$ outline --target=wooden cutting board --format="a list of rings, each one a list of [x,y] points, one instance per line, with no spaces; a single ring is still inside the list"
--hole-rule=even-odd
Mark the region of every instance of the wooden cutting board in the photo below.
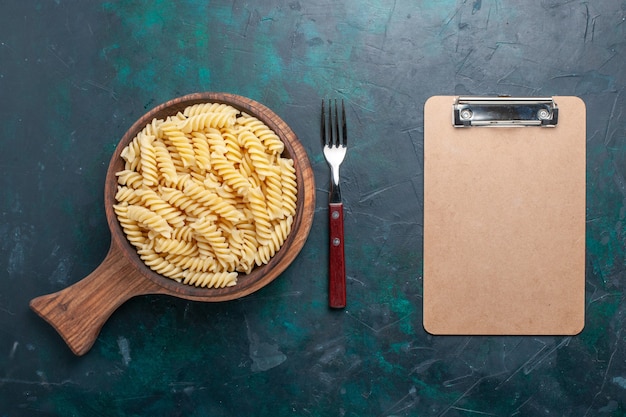
[[[313,172],[306,151],[291,128],[277,115],[267,107],[246,97],[225,93],[206,92],[192,94],[171,100],[149,111],[130,128],[121,140],[111,159],[105,182],[105,209],[112,238],[110,249],[103,262],[88,276],[71,286],[58,292],[37,297],[30,302],[31,309],[53,326],[76,355],[83,355],[92,347],[102,327],[110,316],[119,306],[132,297],[150,294],[163,294],[196,301],[217,302],[232,300],[246,296],[267,285],[280,275],[296,257],[304,245],[311,229],[315,207],[315,189]],[[155,118],[160,119],[175,114],[191,104],[214,102],[228,104],[261,120],[279,136],[285,145],[285,155],[294,160],[298,187],[297,207],[292,229],[283,246],[266,265],[254,268],[249,275],[241,275],[236,286],[222,288],[203,288],[182,284],[151,271],[138,256],[134,247],[130,245],[120,226],[113,209],[117,184],[115,173],[123,168],[121,151],[143,127]]]

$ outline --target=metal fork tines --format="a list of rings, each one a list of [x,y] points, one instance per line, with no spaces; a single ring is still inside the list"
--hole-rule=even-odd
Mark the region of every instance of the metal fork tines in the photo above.
[[[331,100],[328,101],[328,126],[326,126],[326,118],[324,101],[322,101],[322,129],[323,151],[326,161],[330,165],[332,177],[330,199],[330,203],[337,203],[341,202],[341,196],[339,182],[339,168],[345,157],[347,148],[347,131],[344,102],[341,99],[341,117],[339,117],[338,110],[337,101],[335,98],[334,103],[334,116],[333,113],[333,104]]]
[[[325,102],[322,101],[321,133],[323,145],[323,151],[325,158],[331,169],[331,179],[329,201],[329,233],[330,237],[329,264],[329,306],[335,308],[343,308],[346,304],[346,282],[344,248],[343,204],[341,199],[339,168],[345,157],[347,149],[347,130],[345,109],[343,99],[341,103],[341,114],[339,114],[339,107],[336,99],[334,101],[328,100],[328,116],[326,113]]]

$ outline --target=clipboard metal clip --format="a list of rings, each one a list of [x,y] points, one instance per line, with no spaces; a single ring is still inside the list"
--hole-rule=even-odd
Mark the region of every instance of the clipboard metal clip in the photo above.
[[[521,127],[525,126],[556,127],[558,120],[558,108],[552,97],[521,97],[500,96],[496,97],[457,97],[453,106],[453,127],[485,126],[490,127]]]

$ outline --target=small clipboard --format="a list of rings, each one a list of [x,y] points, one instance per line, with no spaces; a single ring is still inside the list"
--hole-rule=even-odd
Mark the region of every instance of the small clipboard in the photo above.
[[[437,335],[575,335],[583,330],[585,319],[585,221],[586,199],[586,107],[580,98],[563,96],[540,98],[434,96],[424,106],[424,208],[423,325],[429,333]]]

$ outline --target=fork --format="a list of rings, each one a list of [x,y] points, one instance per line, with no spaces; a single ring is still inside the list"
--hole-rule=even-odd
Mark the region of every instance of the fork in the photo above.
[[[343,206],[339,183],[339,169],[347,150],[347,129],[344,103],[341,99],[341,118],[339,114],[337,101],[335,98],[333,107],[333,101],[328,100],[328,117],[326,113],[324,100],[322,101],[321,122],[321,133],[323,145],[323,154],[331,170],[331,179],[329,199],[329,234],[330,238],[329,247],[329,307],[334,308],[344,308],[346,304],[346,280],[344,246],[344,235]]]

